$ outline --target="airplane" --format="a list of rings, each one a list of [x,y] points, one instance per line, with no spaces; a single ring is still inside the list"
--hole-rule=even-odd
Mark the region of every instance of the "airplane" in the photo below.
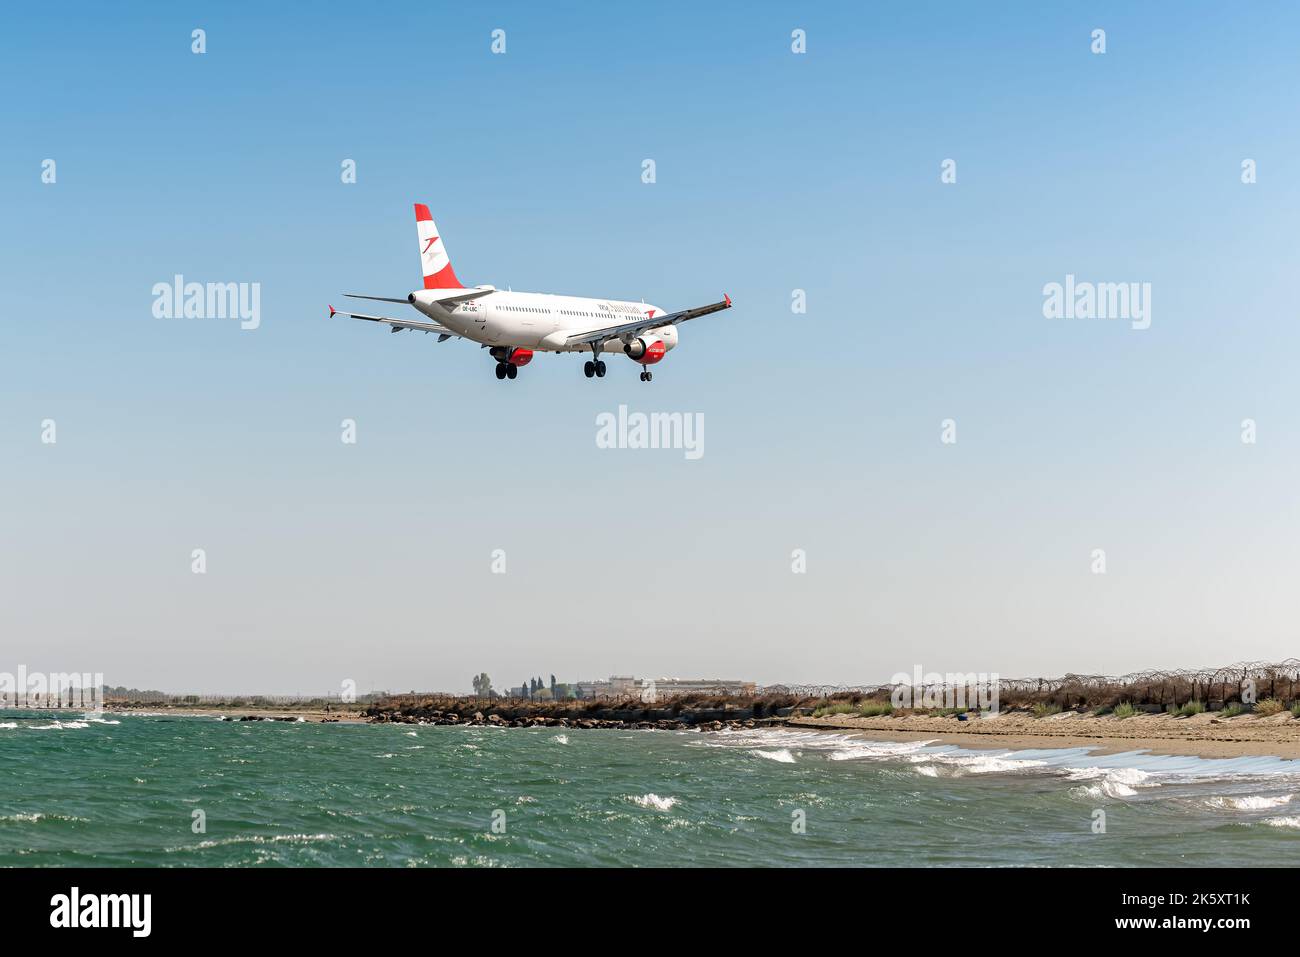
[[[437,334],[439,343],[455,337],[479,343],[496,361],[496,379],[512,381],[537,352],[591,352],[592,358],[584,363],[584,376],[603,378],[607,370],[601,354],[620,352],[642,367],[640,378],[644,383],[653,380],[650,368],[678,344],[678,324],[732,307],[732,301],[725,293],[723,301],[670,313],[647,303],[500,290],[490,285],[463,286],[452,267],[446,247],[425,203],[414,204],[424,287],[402,298],[344,294],[350,298],[410,304],[430,322],[340,311],[329,305],[329,317],[341,316],[388,325],[393,333],[409,330]]]

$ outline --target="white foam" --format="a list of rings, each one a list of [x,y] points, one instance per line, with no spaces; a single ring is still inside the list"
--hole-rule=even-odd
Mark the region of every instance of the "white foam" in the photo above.
[[[1042,761],[1018,757],[1014,752],[977,753],[954,751],[934,754],[934,760],[948,766],[958,774],[967,774],[1009,773],[1044,766]]]
[[[281,843],[304,844],[334,840],[336,835],[324,833],[314,834],[260,835],[238,836],[218,840],[211,839],[202,841],[194,845],[166,848],[166,852],[190,851],[237,844],[277,844]]]
[[[929,760],[929,756],[923,756],[918,754],[922,749],[934,744],[934,740],[901,742],[873,741],[862,739],[848,739],[836,743],[836,749],[829,754],[831,760],[837,761],[867,759],[897,759],[905,756],[909,761]],[[810,750],[816,750],[815,744]]]
[[[1284,806],[1292,801],[1294,794],[1270,795],[1247,795],[1238,797],[1224,796],[1210,798],[1207,802],[1210,806],[1235,810],[1263,810]]]
[[[1098,767],[1066,768],[1066,776],[1068,780],[1080,781],[1085,780],[1102,779],[1129,786],[1155,786],[1150,780],[1150,774],[1138,768],[1132,767],[1102,768]]]
[[[0,822],[33,823],[45,820],[52,820],[70,822],[86,822],[87,818],[57,814],[48,815],[39,813],[21,813],[5,816],[0,816]]]
[[[797,755],[801,765],[819,760],[906,763],[927,777],[957,777],[982,774],[1053,774],[1087,785],[1075,791],[1091,797],[1132,798],[1147,790],[1171,786],[1203,786],[1209,783],[1242,782],[1242,791],[1270,780],[1294,787],[1300,783],[1300,761],[1267,756],[1246,756],[1234,758],[1205,758],[1187,755],[1160,755],[1141,750],[1097,755],[1097,746],[1011,750],[978,750],[938,743],[936,739],[909,741],[876,741],[847,734],[785,729],[744,729],[691,737],[688,747],[739,749],[778,763],[790,763],[781,752]],[[1256,810],[1248,796],[1238,806],[1224,804],[1236,810]]]
[[[569,741],[568,735],[560,734],[552,737],[552,742],[556,744],[567,745]]]
[[[755,756],[781,763],[792,764],[796,763],[796,759],[789,749],[780,749],[773,751],[767,751],[760,749],[752,749],[748,752]]]
[[[1066,779],[1073,781],[1093,781],[1098,782],[1078,789],[1078,793],[1092,798],[1107,797],[1118,799],[1136,796],[1138,787],[1158,787],[1160,782],[1151,780],[1151,774],[1138,768],[1130,767],[1103,768],[1089,767],[1065,768]]]
[[[1285,817],[1267,818],[1264,823],[1276,827],[1300,828],[1300,817],[1294,816],[1289,816]]]
[[[1093,798],[1108,797],[1118,799],[1136,796],[1137,790],[1121,782],[1107,779],[1097,784],[1086,786],[1078,790],[1082,794]]]
[[[16,729],[18,726],[17,722],[5,722],[0,724],[0,729]]]
[[[668,811],[679,802],[675,797],[661,797],[653,793],[648,793],[641,796],[631,796],[630,800],[642,807],[651,808],[663,811]]]

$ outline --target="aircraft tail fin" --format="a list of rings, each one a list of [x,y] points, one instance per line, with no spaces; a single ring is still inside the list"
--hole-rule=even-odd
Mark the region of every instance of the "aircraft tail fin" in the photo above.
[[[424,288],[432,289],[463,288],[453,269],[445,247],[427,205],[418,203],[414,205],[416,217]]]

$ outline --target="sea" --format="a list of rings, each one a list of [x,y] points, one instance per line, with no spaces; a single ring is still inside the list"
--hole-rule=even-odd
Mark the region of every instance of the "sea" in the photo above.
[[[976,751],[925,741],[885,743],[832,733],[771,729],[722,732],[465,727],[222,721],[219,715],[0,712],[0,865],[14,867],[77,865],[190,867],[847,866],[1220,866],[1300,866],[1300,765],[1274,758],[1203,759],[1134,753],[1100,756],[1083,749]]]

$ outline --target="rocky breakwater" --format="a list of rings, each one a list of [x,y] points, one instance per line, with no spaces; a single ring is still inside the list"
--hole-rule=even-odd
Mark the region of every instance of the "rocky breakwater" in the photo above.
[[[784,725],[785,715],[760,715],[753,707],[693,708],[662,708],[617,706],[587,707],[557,706],[546,708],[522,706],[448,707],[422,703],[392,703],[371,706],[363,712],[371,723],[483,726],[519,728],[540,727],[579,729],[639,729],[717,731]]]

